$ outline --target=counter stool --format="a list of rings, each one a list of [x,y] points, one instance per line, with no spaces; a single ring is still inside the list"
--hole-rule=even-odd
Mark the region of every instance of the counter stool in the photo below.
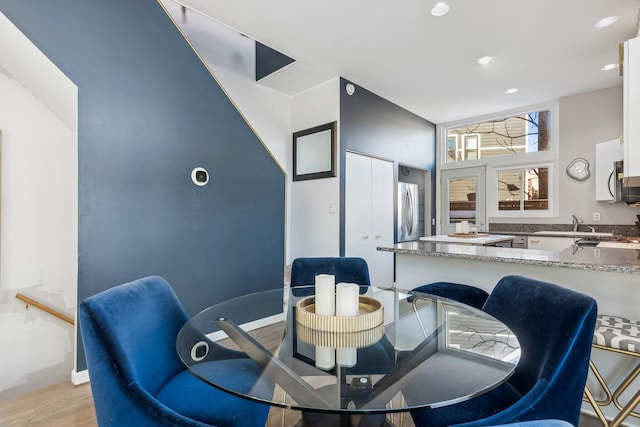
[[[589,389],[585,385],[585,400],[591,404],[598,418],[605,427],[618,427],[629,415],[640,419],[640,413],[633,410],[640,404],[640,388],[625,406],[619,402],[620,395],[627,389],[640,373],[640,361],[627,377],[625,377],[618,387],[612,393],[592,359],[588,365],[605,394],[605,399],[599,400],[595,399]],[[613,352],[629,356],[640,357],[640,321],[609,315],[598,315],[596,323],[592,346],[594,348]],[[620,410],[610,424],[600,408],[613,403]]]

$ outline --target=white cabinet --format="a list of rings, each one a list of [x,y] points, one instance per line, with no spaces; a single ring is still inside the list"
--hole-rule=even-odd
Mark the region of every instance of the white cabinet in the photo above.
[[[615,202],[615,184],[614,167],[613,162],[623,160],[624,152],[623,144],[621,144],[619,139],[609,141],[595,144],[595,183],[596,201]]]
[[[560,237],[538,236],[528,236],[527,245],[528,249],[551,250],[560,251],[565,249],[569,247],[574,244],[576,239],[572,237]]]
[[[637,37],[624,43],[623,84],[624,89],[623,94],[624,106],[623,110],[624,124],[624,184],[628,186],[640,186],[640,120],[637,119],[640,117],[640,37]]]
[[[393,221],[394,211],[394,182],[393,163],[370,157],[346,152],[345,179],[345,256],[360,257],[367,261],[371,278],[372,286],[391,286],[393,282],[393,253],[377,251],[378,246],[394,246],[394,225]]]

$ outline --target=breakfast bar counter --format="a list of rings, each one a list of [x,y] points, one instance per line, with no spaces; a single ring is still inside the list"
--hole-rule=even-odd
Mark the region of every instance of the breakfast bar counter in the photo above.
[[[389,247],[379,247],[378,250],[396,253],[396,277],[395,284],[398,288],[411,289],[424,284],[441,281],[465,284],[479,287],[490,293],[497,282],[506,275],[520,275],[557,284],[589,295],[596,299],[598,306],[598,313],[632,319],[640,319],[640,250],[602,247],[584,247],[573,246],[561,251],[540,250],[415,242],[405,242]],[[628,356],[621,356],[608,351],[594,349],[590,357],[601,369],[609,383],[618,384],[630,373],[634,365],[629,363]],[[611,404],[602,409],[609,420],[613,419],[619,411]],[[640,418],[628,417],[624,423],[631,426],[640,426]],[[594,379],[590,374],[588,382],[589,387],[599,391]],[[582,411],[594,415],[592,408],[586,401]]]
[[[391,247],[378,247],[378,250],[396,253],[396,286],[407,289],[431,282],[442,281],[470,284],[490,292],[499,279],[510,274],[517,274],[551,282],[591,295],[597,300],[600,313],[611,313],[637,319],[640,305],[640,250],[599,247],[581,247],[573,246],[562,251],[539,250],[468,245],[444,244],[415,241],[396,244]]]
[[[435,243],[466,244],[471,245],[490,246],[494,246],[500,243],[512,243],[515,236],[509,235],[501,235],[478,233],[460,234],[455,233],[447,235],[439,235],[420,237],[420,241]]]

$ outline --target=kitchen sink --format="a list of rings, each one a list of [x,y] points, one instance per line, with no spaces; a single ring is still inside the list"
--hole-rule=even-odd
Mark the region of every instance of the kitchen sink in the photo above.
[[[609,237],[613,236],[613,233],[590,232],[570,231],[539,231],[532,234],[542,234],[551,236],[570,237],[590,237],[588,236],[597,237]]]

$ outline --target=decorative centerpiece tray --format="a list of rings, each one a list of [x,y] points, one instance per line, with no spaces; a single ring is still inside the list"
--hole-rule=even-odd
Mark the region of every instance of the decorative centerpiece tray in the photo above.
[[[340,348],[360,348],[367,347],[379,341],[384,334],[384,328],[382,324],[370,329],[354,332],[341,333],[317,330],[313,329],[297,324],[296,329],[297,336],[303,341],[311,345],[327,347],[339,349]]]
[[[371,329],[383,323],[384,317],[383,307],[381,303],[375,299],[367,296],[359,295],[359,310],[357,315],[353,316],[332,316],[315,314],[315,295],[301,299],[296,305],[296,319],[298,324],[311,329],[320,331],[337,332],[356,332]]]

